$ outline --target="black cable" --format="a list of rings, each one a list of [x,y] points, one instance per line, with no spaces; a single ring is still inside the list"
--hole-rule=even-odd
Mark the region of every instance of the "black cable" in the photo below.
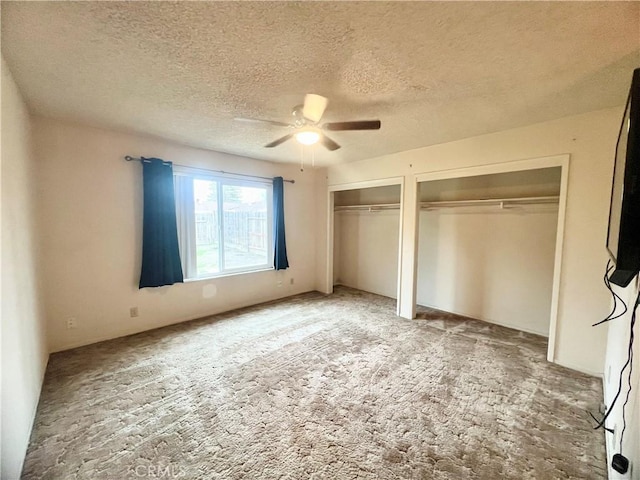
[[[631,359],[629,357],[627,361],[622,368],[619,379],[619,383],[617,392],[611,404],[603,417],[593,429],[596,430],[603,427],[608,417],[613,410],[613,408],[617,401],[620,395],[622,390],[623,378],[623,373],[629,364]],[[589,412],[592,417],[597,421],[597,419]]]
[[[609,278],[609,274],[614,267],[610,259],[607,263],[603,280],[605,285],[611,294],[613,301],[613,307],[611,312],[602,320],[598,322],[593,324],[592,326],[596,326],[621,317],[627,313],[628,309],[626,304],[623,300],[613,289],[611,286]],[[623,311],[620,313],[614,316],[615,310],[616,312],[618,306],[618,302],[622,303],[623,307]]]
[[[610,272],[614,268],[609,259],[603,280],[605,285],[609,291],[612,296],[613,301],[613,305],[612,310],[604,319],[592,325],[592,326],[596,326],[609,321],[622,317],[627,311],[627,306],[620,296],[615,292],[611,286],[610,281],[608,277]],[[618,302],[622,303],[623,307],[623,311],[620,313],[614,316],[614,314],[618,307]]]
[[[628,402],[632,388],[633,353],[634,333],[634,327],[636,320],[637,309],[640,302],[640,291],[639,289],[634,305],[631,319],[630,330],[630,335],[628,351],[628,362],[630,365],[628,376],[628,389],[625,400],[622,407],[622,412],[623,426],[620,438],[620,452],[622,452],[623,439],[626,428],[626,406]]]
[[[603,429],[608,432],[613,434],[616,431],[613,429],[609,428],[605,426],[602,426]],[[588,413],[595,422],[600,422],[591,412],[587,410],[586,412]],[[595,427],[594,430],[598,428],[600,427]]]
[[[608,277],[613,267],[611,260],[609,260],[605,269],[604,280],[605,285],[612,295],[614,304],[613,308],[610,314],[602,320],[592,325],[595,326],[619,318],[625,314],[628,310],[627,306],[623,299],[613,291]],[[624,372],[627,367],[631,363],[632,355],[629,355],[627,361],[621,369],[620,374],[618,388],[617,392],[614,398],[601,420],[599,422],[591,412],[588,413],[597,423],[593,430],[603,428],[608,417],[612,411],[622,391],[623,377]],[[618,305],[618,300],[623,306],[623,311],[615,316],[614,315]],[[634,308],[633,322],[635,319],[635,306]]]

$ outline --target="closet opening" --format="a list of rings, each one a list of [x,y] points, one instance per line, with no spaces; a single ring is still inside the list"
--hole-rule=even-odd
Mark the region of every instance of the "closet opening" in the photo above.
[[[543,168],[422,181],[418,183],[419,212],[418,217],[417,273],[416,303],[419,313],[423,306],[549,337],[549,356],[552,361],[557,303],[557,285],[559,258],[556,251],[561,243],[561,234],[564,212],[560,213],[561,197],[564,193],[562,165]]]
[[[398,300],[398,274],[400,243],[402,184],[396,183],[387,185],[352,188],[330,192],[333,202],[332,217],[332,267],[331,286],[344,286],[392,298]]]

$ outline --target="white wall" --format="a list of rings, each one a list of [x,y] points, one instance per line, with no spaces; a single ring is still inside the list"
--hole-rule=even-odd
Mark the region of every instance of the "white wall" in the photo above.
[[[478,207],[434,210],[420,212],[419,237],[417,303],[533,333],[548,336],[549,329],[555,247],[558,212],[557,205],[530,205],[503,210],[493,207]]]
[[[397,298],[397,287],[399,232],[399,210],[376,212],[336,212],[334,218],[336,226],[334,245],[334,273],[337,283],[393,298]]]
[[[45,295],[50,347],[54,351],[99,341],[311,290],[316,286],[316,177],[323,171],[310,169],[301,172],[294,165],[276,164],[182,146],[158,139],[75,125],[37,117],[34,121],[36,154],[41,172],[39,187],[42,204],[44,239],[43,244]],[[123,160],[124,155],[156,157],[186,165],[267,176],[281,175],[297,183],[285,185],[285,206],[287,249],[291,268],[281,272],[270,271],[192,282],[153,289],[138,289],[141,254],[142,220],[142,177],[140,164]],[[77,328],[67,329],[65,320],[70,317],[76,318]],[[129,318],[129,308],[139,307],[139,318]]]
[[[622,113],[621,107],[602,110],[496,133],[399,153],[358,162],[333,166],[328,169],[328,185],[335,185],[401,176],[405,176],[405,195],[415,198],[415,191],[409,187],[416,174],[563,154],[571,154],[568,183],[568,193],[560,286],[555,358],[559,364],[594,374],[601,374],[606,340],[589,325],[606,313],[610,301],[601,284],[602,271],[607,259],[605,242],[615,145]],[[409,222],[403,222],[403,240],[408,241],[415,232]],[[404,254],[411,254],[410,249],[402,249]]]
[[[38,234],[34,162],[29,114],[4,59],[2,59],[1,136],[1,250],[2,286],[1,291],[2,333],[1,456],[1,479],[15,479],[19,478],[31,431],[48,357],[46,346],[44,316],[41,309],[37,238]]]
[[[622,393],[607,421],[606,426],[615,430],[615,435],[606,433],[609,471],[609,479],[640,478],[640,369],[639,365],[640,353],[640,332],[636,323],[633,353],[632,388],[626,408],[626,429],[623,440],[622,451],[623,455],[628,458],[632,466],[631,471],[623,476],[611,469],[611,462],[613,454],[620,453],[620,436],[623,424],[622,417],[622,407],[628,391],[628,378],[629,368],[624,372]],[[627,359],[628,345],[630,333],[631,311],[634,302],[640,288],[637,278],[630,286],[625,289],[613,286],[615,290],[624,300],[630,309],[625,316],[610,322],[606,325],[595,327],[600,335],[607,336],[607,345],[604,370],[604,379],[605,401],[606,405],[611,405],[618,389],[620,372]],[[640,317],[635,322],[640,323]],[[640,308],[637,314],[640,316]]]

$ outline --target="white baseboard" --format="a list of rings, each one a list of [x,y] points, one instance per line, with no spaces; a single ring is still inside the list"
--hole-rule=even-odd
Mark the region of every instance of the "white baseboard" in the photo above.
[[[288,292],[281,297],[269,298],[264,299],[257,302],[249,301],[229,305],[222,310],[196,314],[191,316],[176,319],[163,323],[151,326],[141,326],[134,328],[129,328],[116,332],[84,338],[54,346],[50,348],[50,353],[56,353],[93,344],[137,334],[177,324],[201,319],[233,311],[238,309],[252,307],[263,303],[267,303],[310,292],[315,290],[303,290],[305,291]]]

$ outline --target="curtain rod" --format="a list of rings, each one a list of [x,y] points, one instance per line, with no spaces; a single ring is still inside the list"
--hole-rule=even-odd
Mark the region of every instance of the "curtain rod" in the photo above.
[[[222,174],[238,176],[270,180],[274,177],[269,177],[229,172],[221,170],[214,170],[205,168],[186,166],[188,165],[174,164],[173,165],[186,168],[191,168],[199,170],[218,173]],[[138,161],[142,162],[143,160],[142,158],[134,157],[128,155],[123,158],[127,161]],[[290,180],[284,179],[283,181],[293,184],[295,183],[295,180]]]

